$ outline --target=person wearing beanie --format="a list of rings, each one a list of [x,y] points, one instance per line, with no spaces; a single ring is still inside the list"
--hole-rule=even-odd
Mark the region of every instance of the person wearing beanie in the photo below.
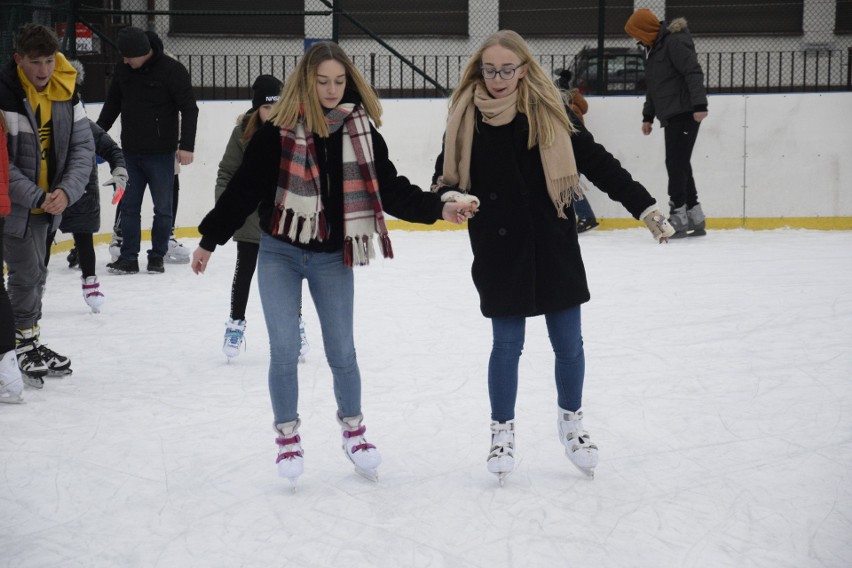
[[[254,210],[241,227],[234,232],[233,239],[237,245],[237,257],[231,290],[230,303],[230,316],[227,322],[222,350],[229,360],[239,355],[244,345],[244,334],[246,326],[246,312],[251,283],[256,269],[261,233],[258,213]],[[217,201],[221,197],[234,174],[242,163],[245,149],[252,137],[267,120],[273,104],[279,101],[283,83],[272,75],[261,75],[256,78],[251,87],[253,92],[250,110],[238,117],[219,165],[214,194]],[[303,360],[309,348],[304,332],[304,326],[300,316],[300,327],[301,343],[300,360]]]
[[[651,133],[654,117],[658,118],[664,130],[670,213],[670,222],[676,232],[672,239],[706,235],[705,218],[698,196],[690,161],[701,121],[708,116],[708,108],[703,71],[698,61],[693,41],[684,18],[678,18],[668,23],[659,21],[649,9],[639,9],[632,14],[625,25],[625,30],[646,52],[645,62],[646,96],[643,110],[642,133],[647,136]]]
[[[123,59],[116,64],[106,99],[96,123],[107,132],[121,115],[121,143],[129,178],[120,206],[119,222],[122,238],[119,257],[107,265],[110,272],[116,274],[134,274],[139,272],[138,256],[141,248],[141,207],[146,188],[150,189],[154,210],[151,234],[151,247],[147,252],[147,272],[154,274],[164,272],[164,259],[169,253],[174,218],[175,160],[184,165],[192,164],[198,112],[189,72],[181,63],[165,54],[162,42],[156,33],[128,26],[119,32],[117,42]]]

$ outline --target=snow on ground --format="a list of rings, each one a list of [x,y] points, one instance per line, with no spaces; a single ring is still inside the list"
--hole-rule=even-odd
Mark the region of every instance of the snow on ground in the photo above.
[[[52,258],[42,323],[43,342],[73,358],[74,375],[26,392],[26,405],[0,405],[0,567],[430,567],[631,566],[846,567],[852,561],[852,232],[712,230],[707,238],[656,246],[643,229],[585,233],[581,238],[593,299],[583,310],[587,366],[585,397],[586,424],[602,453],[595,480],[588,480],[569,464],[557,439],[553,361],[542,317],[529,320],[517,410],[517,468],[502,489],[484,466],[489,443],[486,371],[491,335],[469,276],[471,253],[465,232],[392,232],[396,257],[356,271],[356,329],[368,437],[384,454],[378,484],[357,476],[341,452],[329,375],[313,305],[306,299],[304,312],[312,351],[300,369],[302,433],[307,468],[295,493],[275,473],[275,447],[266,385],[267,339],[256,290],[249,303],[246,352],[228,365],[220,351],[235,255],[233,243],[216,251],[206,276],[194,276],[187,266],[167,265],[166,275],[107,275],[108,249],[98,247],[98,265],[106,300],[103,313],[91,316],[82,300],[77,272],[67,268],[62,253]]]

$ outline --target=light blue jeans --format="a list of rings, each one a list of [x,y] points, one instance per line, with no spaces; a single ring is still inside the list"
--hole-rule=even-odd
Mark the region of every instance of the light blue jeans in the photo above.
[[[493,343],[488,370],[488,382],[492,420],[502,422],[514,419],[518,385],[518,371],[519,359],[524,347],[526,318],[521,317],[492,318]],[[565,410],[576,411],[581,407],[585,367],[583,344],[581,332],[581,306],[576,307],[544,315],[555,357],[555,376],[558,405]]]
[[[339,415],[343,417],[358,416],[361,412],[361,381],[354,344],[353,321],[354,277],[352,269],[344,265],[342,252],[321,253],[304,250],[262,233],[258,257],[258,285],[270,342],[269,389],[275,423],[279,424],[298,419],[298,359],[300,347],[299,320],[302,290],[302,279],[306,279],[320,322],[325,353],[333,376],[333,386]]]

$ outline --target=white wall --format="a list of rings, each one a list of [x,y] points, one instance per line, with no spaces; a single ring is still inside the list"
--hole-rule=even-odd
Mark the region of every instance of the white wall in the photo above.
[[[701,201],[709,218],[852,217],[852,93],[823,94],[743,95],[710,96],[710,116],[702,124],[692,161]],[[662,206],[667,202],[663,134],[658,124],[649,138],[641,134],[642,97],[589,97],[589,113],[585,116],[588,129],[650,191]],[[430,183],[435,159],[440,150],[446,116],[447,100],[385,100],[382,132],[388,142],[392,158],[400,173],[426,190]],[[250,105],[242,101],[201,102],[194,164],[183,169],[177,227],[195,227],[211,207],[218,166],[237,116]],[[594,188],[588,196],[598,216],[604,218],[629,218],[625,210]],[[108,190],[101,194],[102,233],[110,232],[114,211]],[[152,206],[147,196],[143,209],[143,229],[151,226]],[[86,105],[89,116],[96,120],[101,105]],[[120,140],[120,123],[109,132],[116,140]],[[101,165],[101,180],[109,178],[107,165]]]

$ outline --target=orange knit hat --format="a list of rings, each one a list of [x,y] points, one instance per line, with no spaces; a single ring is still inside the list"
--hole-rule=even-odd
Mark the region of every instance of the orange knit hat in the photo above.
[[[654,43],[659,33],[660,23],[655,15],[648,9],[643,8],[635,11],[630,17],[624,27],[626,33],[650,48]]]

